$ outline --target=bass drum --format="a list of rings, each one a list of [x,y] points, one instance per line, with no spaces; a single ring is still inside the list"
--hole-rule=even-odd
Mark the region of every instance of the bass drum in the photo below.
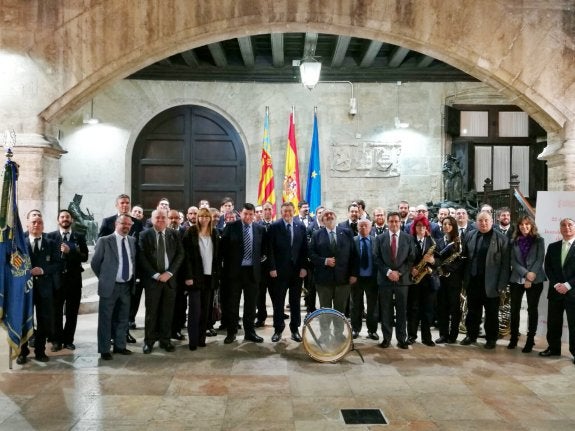
[[[352,331],[349,321],[342,312],[329,308],[321,308],[308,315],[305,320],[302,334],[303,344],[304,348],[310,357],[320,362],[330,362],[335,363],[348,353],[353,347]]]

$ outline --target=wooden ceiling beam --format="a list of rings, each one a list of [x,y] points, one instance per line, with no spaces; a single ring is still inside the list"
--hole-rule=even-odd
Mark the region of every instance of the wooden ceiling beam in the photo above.
[[[216,66],[223,68],[228,65],[225,53],[221,43],[218,42],[207,45]]]
[[[269,36],[271,37],[271,42],[272,56],[273,66],[277,68],[283,67],[285,62],[284,47],[284,37],[283,33],[273,33]]]
[[[239,45],[242,58],[245,66],[248,67],[255,67],[255,59],[252,42],[250,36],[243,37],[237,38]]]
[[[360,62],[359,66],[363,68],[369,68],[373,63],[383,44],[383,42],[375,41],[370,41],[369,45],[366,50]]]
[[[393,52],[390,56],[390,58],[388,66],[392,68],[396,68],[400,66],[403,62],[410,51],[410,49],[399,46],[393,51]]]
[[[341,36],[341,35],[337,37],[336,44],[332,58],[331,67],[337,68],[342,66],[343,62],[344,62],[346,53],[351,40],[351,36]]]

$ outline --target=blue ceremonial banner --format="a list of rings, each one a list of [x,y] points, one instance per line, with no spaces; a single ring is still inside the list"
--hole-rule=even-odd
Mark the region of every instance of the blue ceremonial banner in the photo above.
[[[12,358],[18,357],[22,344],[29,339],[33,331],[33,298],[32,281],[30,277],[30,258],[28,254],[23,231],[17,209],[17,186],[18,169],[16,163],[8,159],[4,167],[3,179],[1,187],[0,214],[0,323],[7,331],[9,344],[12,350]]]
[[[321,182],[320,165],[319,144],[317,118],[317,112],[314,112],[314,116],[313,133],[311,151],[308,172],[308,177],[306,187],[306,199],[309,204],[310,212],[311,216],[315,216],[315,211],[317,207],[321,205]]]

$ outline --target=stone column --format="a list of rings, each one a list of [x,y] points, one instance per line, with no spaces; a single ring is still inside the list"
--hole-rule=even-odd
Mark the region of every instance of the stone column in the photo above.
[[[45,231],[53,230],[56,225],[56,220],[59,204],[58,200],[59,196],[58,189],[60,167],[59,158],[66,152],[60,146],[56,139],[51,139],[39,134],[29,133],[17,134],[15,146],[12,150],[14,154],[13,160],[19,165],[18,192],[18,204],[21,219],[24,225],[26,213],[32,209],[39,209],[44,216]]]
[[[548,187],[549,191],[575,191],[575,120],[570,120],[565,125],[563,129],[557,133],[549,133],[547,146],[539,156],[539,159],[546,160],[548,169]]]

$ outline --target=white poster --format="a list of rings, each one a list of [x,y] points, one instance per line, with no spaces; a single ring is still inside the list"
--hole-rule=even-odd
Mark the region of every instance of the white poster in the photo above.
[[[560,192],[544,191],[539,191],[537,195],[536,223],[540,235],[544,238],[546,247],[551,243],[562,239],[559,227],[560,220],[566,217],[575,218],[575,192],[570,192],[564,191]],[[545,282],[543,291],[539,305],[539,322],[537,335],[541,336],[545,336],[547,331],[547,300],[548,282]],[[564,342],[568,342],[568,329],[566,317],[564,315],[564,321],[562,339]]]

